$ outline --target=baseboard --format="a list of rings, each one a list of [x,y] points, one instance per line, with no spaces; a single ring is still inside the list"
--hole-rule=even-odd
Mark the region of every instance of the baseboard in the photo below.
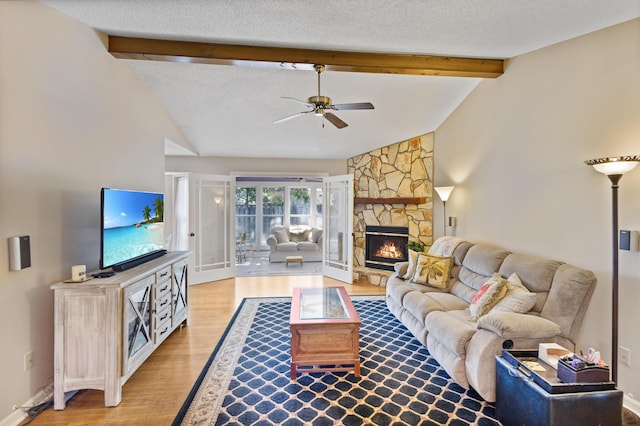
[[[9,416],[4,419],[0,420],[0,426],[17,426],[25,420],[28,416],[24,411],[20,409],[16,409]],[[29,400],[22,404],[23,407],[33,407],[46,401],[53,399],[53,392],[51,391],[46,393],[41,391]],[[78,392],[79,391],[71,391],[66,393],[65,394],[65,403]]]
[[[633,399],[626,394],[624,394],[623,402],[623,406],[634,413],[635,415],[640,417],[640,404],[637,400]]]

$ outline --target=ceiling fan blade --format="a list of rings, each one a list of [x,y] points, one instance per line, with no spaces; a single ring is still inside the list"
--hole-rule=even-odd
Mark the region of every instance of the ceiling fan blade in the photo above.
[[[331,109],[338,110],[369,110],[374,109],[374,105],[368,102],[364,102],[362,103],[350,103],[342,104],[330,105]]]
[[[277,124],[297,117],[305,114],[313,112],[313,110],[308,111],[300,112],[299,112],[295,114],[273,121],[273,124]]]
[[[308,107],[310,108],[314,108],[316,106],[306,101],[291,97],[280,97],[283,99],[287,99],[292,100],[299,103],[303,104]]]
[[[349,125],[343,121],[335,115],[330,112],[324,112],[324,117],[335,126],[339,129],[345,128]]]

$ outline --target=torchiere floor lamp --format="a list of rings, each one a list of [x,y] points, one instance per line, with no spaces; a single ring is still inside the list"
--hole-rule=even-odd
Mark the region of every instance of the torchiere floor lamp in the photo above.
[[[444,227],[443,232],[444,230],[444,234],[446,237],[446,219],[447,221],[446,214],[446,202],[454,188],[454,186],[444,186],[440,187],[434,187],[434,188],[443,202],[443,215],[444,219],[443,221]]]
[[[611,380],[617,384],[618,339],[618,235],[618,182],[625,173],[635,168],[640,160],[640,156],[621,156],[619,157],[609,157],[596,159],[585,161],[586,165],[593,166],[595,170],[601,173],[606,174],[611,181],[612,195],[612,268],[612,346],[611,373]]]

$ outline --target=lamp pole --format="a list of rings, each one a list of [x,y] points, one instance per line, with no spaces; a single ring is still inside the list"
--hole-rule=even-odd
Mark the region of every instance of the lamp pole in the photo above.
[[[612,174],[608,176],[611,181],[612,197],[612,350],[611,373],[611,379],[617,386],[617,371],[618,349],[618,315],[619,281],[618,277],[619,271],[618,236],[618,191],[619,187],[618,183],[623,174]]]
[[[617,385],[618,342],[618,310],[619,288],[618,227],[618,197],[619,181],[625,173],[635,168],[640,160],[640,155],[631,156],[609,157],[596,159],[585,161],[586,165],[593,166],[595,170],[606,175],[611,180],[612,198],[612,336],[612,346],[611,350],[612,358],[610,362],[611,370],[611,380]]]

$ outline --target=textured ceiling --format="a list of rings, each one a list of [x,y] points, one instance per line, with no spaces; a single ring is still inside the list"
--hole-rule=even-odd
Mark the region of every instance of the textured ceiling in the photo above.
[[[336,50],[504,58],[509,58],[640,16],[640,0],[465,0],[326,0],[317,2],[290,0],[189,0],[43,0],[45,4],[110,35]],[[308,71],[130,60],[131,66],[153,89],[199,155],[236,157],[344,159],[385,145],[435,130],[481,80],[473,78],[436,77],[332,72],[322,74],[322,94],[331,97],[334,103],[371,102],[376,106],[374,111],[342,111],[334,112],[350,126],[339,131],[332,124],[310,114],[275,125],[271,121],[305,110],[303,106],[280,96],[304,99],[317,94],[316,74]],[[167,144],[167,155],[183,152]]]

